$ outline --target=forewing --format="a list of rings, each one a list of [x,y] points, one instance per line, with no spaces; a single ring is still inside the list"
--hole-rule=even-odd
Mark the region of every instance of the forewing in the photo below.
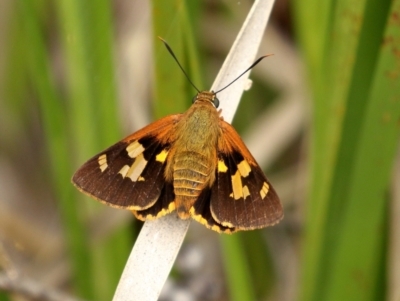
[[[98,200],[112,206],[134,210],[144,210],[154,205],[159,198],[165,184],[164,173],[168,152],[173,142],[171,132],[175,123],[179,120],[181,115],[172,115],[161,119],[151,124],[137,132],[127,137],[94,157],[85,163],[73,176],[72,181],[78,189]]]
[[[215,220],[222,225],[237,230],[250,230],[273,225],[280,221],[283,217],[283,210],[278,196],[270,183],[255,160],[250,153],[233,127],[227,123],[221,120],[220,124],[223,134],[218,146],[218,163],[216,173],[216,179],[211,190],[211,202],[210,206],[212,215]]]

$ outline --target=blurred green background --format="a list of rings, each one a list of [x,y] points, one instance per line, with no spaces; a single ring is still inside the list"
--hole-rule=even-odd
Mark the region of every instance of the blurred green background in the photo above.
[[[285,220],[271,228],[228,236],[216,234],[193,222],[170,278],[164,288],[159,300],[299,300],[303,301],[332,300],[400,300],[400,162],[397,158],[400,126],[400,0],[277,1],[259,53],[274,53],[252,72],[253,86],[244,96],[234,121],[235,126],[279,193],[285,209]],[[165,37],[200,90],[210,87],[253,1],[160,1],[0,0],[0,300],[110,300],[141,225],[129,212],[108,208],[78,193],[70,182],[71,175],[85,160],[155,119],[169,114],[182,112],[188,108],[195,93],[157,36]]]

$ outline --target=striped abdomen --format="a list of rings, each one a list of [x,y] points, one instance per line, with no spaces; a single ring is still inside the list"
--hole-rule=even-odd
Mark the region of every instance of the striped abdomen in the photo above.
[[[208,158],[196,152],[188,151],[177,153],[174,159],[173,176],[173,183],[175,195],[175,203],[177,212],[180,218],[185,219],[190,217],[189,211],[205,186],[209,184],[211,170],[213,169],[212,164]]]

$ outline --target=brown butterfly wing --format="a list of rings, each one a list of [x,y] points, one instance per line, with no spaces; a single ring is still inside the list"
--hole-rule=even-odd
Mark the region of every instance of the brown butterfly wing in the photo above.
[[[170,195],[161,197],[165,185],[164,172],[167,155],[172,143],[170,133],[174,126],[180,119],[182,115],[172,115],[161,119],[147,126],[135,133],[131,135],[90,159],[75,173],[72,179],[73,184],[81,191],[100,201],[112,206],[136,211],[139,210],[145,210],[155,205],[158,199],[161,199],[163,204],[158,208],[161,210],[166,206],[165,202],[173,202]],[[141,214],[141,219],[146,218]]]
[[[143,210],[133,211],[134,215],[139,219],[143,221],[148,220],[152,220],[165,215],[175,210],[175,196],[172,183],[165,181],[163,188],[158,199],[152,206],[148,208]]]
[[[283,217],[283,210],[278,196],[259,166],[246,147],[237,133],[231,125],[221,120],[220,124],[223,134],[218,146],[218,166],[216,172],[216,179],[211,189],[211,195],[210,208],[212,216],[216,222],[227,228],[232,228],[233,231],[242,230],[251,230],[273,225],[279,222]]]
[[[235,228],[223,226],[222,224],[216,221],[212,214],[211,209],[211,188],[205,188],[201,193],[196,201],[193,206],[191,214],[193,219],[199,222],[208,228],[217,232],[221,232],[229,234],[235,232]]]

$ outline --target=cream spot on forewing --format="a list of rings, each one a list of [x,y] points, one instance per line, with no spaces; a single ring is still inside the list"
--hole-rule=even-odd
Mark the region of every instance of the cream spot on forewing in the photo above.
[[[246,199],[246,197],[250,196],[250,193],[247,185],[244,185],[242,191],[243,189],[243,198]]]
[[[244,160],[237,165],[239,171],[242,176],[243,177],[247,177],[251,171],[251,167],[250,166],[246,160]]]
[[[128,171],[129,171],[129,167],[128,165],[124,165],[119,172],[119,174],[121,174],[123,178],[125,178]]]
[[[242,185],[241,176],[238,170],[231,178],[232,179],[232,183],[233,195],[234,199],[237,200],[243,196],[243,192]]]
[[[240,173],[239,168],[236,173],[231,177],[232,181],[232,187],[233,191],[230,195],[230,197],[232,197],[236,200],[243,198],[243,200],[247,199],[245,198],[251,195],[248,187],[247,185],[242,186],[241,174]]]
[[[163,150],[157,155],[156,156],[156,161],[163,163],[164,163],[167,157],[168,153],[168,151],[164,149],[165,150]]]
[[[264,182],[262,187],[260,191],[261,198],[264,199],[266,195],[267,195],[269,190],[269,186],[268,183]]]
[[[138,141],[134,141],[128,145],[126,149],[128,153],[129,157],[134,158],[136,158],[138,155],[143,153],[145,149],[143,147]]]
[[[120,171],[119,172],[123,177],[124,178],[129,177],[132,181],[136,182],[137,181],[142,181],[146,180],[142,177],[140,177],[147,163],[147,162],[144,158],[143,154],[138,154],[133,164],[129,167],[128,165],[124,165]]]
[[[225,164],[223,160],[218,160],[218,172],[225,172],[229,169],[228,168]]]
[[[106,154],[102,154],[104,155],[99,156],[98,160],[99,166],[101,170],[101,172],[105,172],[103,171],[106,170],[108,166],[107,162],[107,158]]]

